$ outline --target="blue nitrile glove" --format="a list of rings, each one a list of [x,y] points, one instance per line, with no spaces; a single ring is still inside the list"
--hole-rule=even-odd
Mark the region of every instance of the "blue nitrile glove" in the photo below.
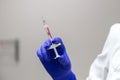
[[[71,70],[71,63],[69,57],[67,55],[65,47],[61,39],[59,38],[54,38],[52,41],[52,43],[49,39],[45,41],[45,42],[37,52],[37,54],[40,60],[47,71],[53,79],[54,80],[76,80],[76,78],[74,74]],[[49,47],[53,44],[56,44],[61,43],[61,45],[56,48],[58,53],[58,54],[61,56],[55,59],[55,55],[56,57],[54,50],[52,49],[48,50]]]

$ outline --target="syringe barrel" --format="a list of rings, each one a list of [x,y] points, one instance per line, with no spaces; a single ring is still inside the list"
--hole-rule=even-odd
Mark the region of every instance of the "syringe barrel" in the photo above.
[[[52,40],[52,38],[53,38],[48,25],[45,24],[44,27],[50,40]]]

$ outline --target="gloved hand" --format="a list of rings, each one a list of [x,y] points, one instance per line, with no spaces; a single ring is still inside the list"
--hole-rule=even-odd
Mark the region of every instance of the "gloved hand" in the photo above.
[[[52,41],[52,43],[48,38],[48,41],[47,39],[43,45],[42,45],[40,49],[38,49],[37,54],[40,60],[47,71],[53,79],[54,80],[76,80],[76,78],[74,74],[71,70],[71,63],[69,57],[67,55],[65,47],[61,39],[59,38],[54,38]],[[56,48],[58,53],[58,54],[61,56],[55,59],[55,55],[56,57],[54,50],[52,49],[49,50],[48,48],[53,44],[56,44],[61,43],[61,45]]]

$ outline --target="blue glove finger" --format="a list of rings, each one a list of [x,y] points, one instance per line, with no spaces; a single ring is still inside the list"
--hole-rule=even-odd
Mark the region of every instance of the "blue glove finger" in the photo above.
[[[52,43],[56,44],[61,43],[63,46],[63,42],[61,38],[57,37],[55,37],[54,39],[53,37]]]
[[[45,62],[49,62],[50,60],[50,56],[48,54],[47,50],[44,45],[42,46],[41,47],[41,52],[44,58]]]
[[[57,37],[55,37],[54,39],[53,37],[52,43],[55,44],[61,43],[62,47],[65,48],[65,47],[61,38]]]
[[[46,49],[50,47],[52,44],[51,40],[49,39],[45,41],[43,45]]]
[[[54,59],[56,55],[55,56],[55,52],[54,49],[49,49],[52,44],[51,40],[49,39],[45,41],[44,44],[43,44],[46,49],[47,57],[48,55],[50,59]]]
[[[66,69],[70,69],[71,67],[71,63],[66,53],[65,53],[58,58],[58,62]]]
[[[52,44],[50,40],[48,40],[50,39],[46,40],[39,50],[37,52],[38,57],[39,57],[42,62],[46,61],[50,61],[49,54],[48,56],[47,48],[51,46],[51,44]]]
[[[39,56],[40,61],[44,62],[44,58],[42,54],[40,49],[38,49],[37,52],[36,51],[38,58]]]
[[[42,45],[40,49],[37,51],[37,55],[41,61],[42,62],[50,61],[49,60],[49,58],[47,54],[46,48]]]
[[[55,38],[53,38],[52,43],[56,44],[61,43],[61,45],[57,47],[56,48],[59,55],[64,55],[62,54],[66,53],[65,47],[61,38],[57,37]]]

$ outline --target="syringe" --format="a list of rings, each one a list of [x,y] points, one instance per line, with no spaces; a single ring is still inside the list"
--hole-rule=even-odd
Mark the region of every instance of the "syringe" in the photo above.
[[[52,41],[53,38],[48,25],[47,25],[45,20],[43,20],[43,24],[47,34],[50,40]],[[61,43],[55,44],[51,43],[53,44],[47,49],[50,50],[48,49],[53,49],[55,52],[56,57],[53,59],[57,59],[59,56],[60,58],[60,56],[57,51],[56,48],[57,47],[61,45]]]
[[[50,40],[52,41],[52,37],[53,38],[48,25],[47,25],[45,20],[43,20],[43,24],[47,34]]]

